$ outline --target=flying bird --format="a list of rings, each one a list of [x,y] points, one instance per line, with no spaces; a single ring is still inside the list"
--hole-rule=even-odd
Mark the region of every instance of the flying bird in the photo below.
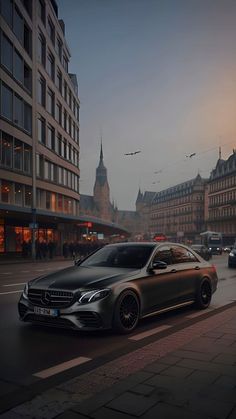
[[[189,155],[186,155],[187,158],[191,158],[197,154],[195,153],[193,153]]]
[[[154,174],[158,174],[162,173],[162,170],[157,170],[159,171],[155,171]]]
[[[142,152],[140,151],[142,150],[138,150],[136,151],[123,154],[126,155],[134,155]]]

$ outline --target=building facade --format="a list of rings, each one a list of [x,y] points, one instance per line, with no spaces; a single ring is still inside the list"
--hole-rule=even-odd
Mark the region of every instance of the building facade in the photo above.
[[[185,242],[187,243],[198,240],[200,233],[204,231],[205,225],[204,212],[205,190],[206,180],[197,175],[196,178],[190,180],[172,187],[156,193],[152,200],[149,210],[149,224],[148,231],[151,237],[157,234],[163,234],[171,240]]]
[[[234,244],[236,237],[236,151],[234,150],[227,160],[219,158],[215,168],[211,173],[208,185],[208,216],[206,220],[208,230],[214,231],[223,233],[223,239],[226,244]]]
[[[1,124],[0,133],[0,253],[17,252],[21,250],[22,242],[30,242],[36,240],[52,240],[58,243],[76,238],[74,226],[79,214],[79,101],[76,75],[69,73],[70,52],[65,37],[65,29],[63,21],[58,18],[58,11],[56,2],[52,0],[0,0],[0,40],[1,44],[0,69],[0,92],[1,96],[0,111]]]

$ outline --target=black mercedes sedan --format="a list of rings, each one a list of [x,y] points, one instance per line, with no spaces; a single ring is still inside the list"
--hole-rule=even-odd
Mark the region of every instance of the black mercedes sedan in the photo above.
[[[96,330],[113,328],[121,333],[131,332],[137,325],[139,320],[144,317],[174,309],[195,303],[198,308],[205,309],[210,305],[212,294],[216,291],[218,279],[215,267],[201,258],[196,252],[186,246],[174,243],[164,243],[144,242],[134,243],[123,243],[107,245],[92,254],[83,260],[78,260],[74,266],[35,279],[27,283],[17,305],[21,321],[44,325],[68,328],[80,330]]]

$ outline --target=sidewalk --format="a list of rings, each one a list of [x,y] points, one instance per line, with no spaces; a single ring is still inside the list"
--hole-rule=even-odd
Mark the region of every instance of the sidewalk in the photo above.
[[[68,381],[1,415],[3,419],[35,418],[80,419],[92,418],[97,419],[129,419],[138,417],[144,419],[214,419],[236,419],[236,302],[229,307],[207,318],[203,314],[203,319],[185,328],[164,337],[158,339],[134,351],[78,377]]]

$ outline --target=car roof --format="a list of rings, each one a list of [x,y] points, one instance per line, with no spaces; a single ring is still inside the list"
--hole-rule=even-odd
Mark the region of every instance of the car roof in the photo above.
[[[158,242],[152,241],[154,242],[149,242],[143,241],[145,242],[121,242],[110,244],[107,245],[110,246],[135,246],[139,247],[143,246],[148,247],[154,247],[152,248],[158,247],[162,245],[175,246],[187,247],[187,248],[189,247],[181,243],[171,242],[164,241],[162,242]]]

